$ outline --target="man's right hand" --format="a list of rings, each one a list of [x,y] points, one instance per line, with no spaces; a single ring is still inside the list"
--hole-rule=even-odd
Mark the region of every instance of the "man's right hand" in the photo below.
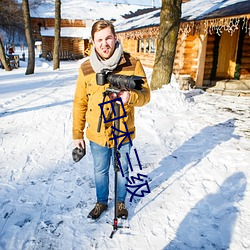
[[[74,140],[74,145],[79,148],[80,147],[85,148],[85,143],[83,139],[78,139]]]
[[[72,154],[73,159],[75,162],[79,162],[85,155],[86,154],[85,143],[83,139],[76,139],[78,140],[74,140],[74,145],[75,143],[76,148],[73,149]]]

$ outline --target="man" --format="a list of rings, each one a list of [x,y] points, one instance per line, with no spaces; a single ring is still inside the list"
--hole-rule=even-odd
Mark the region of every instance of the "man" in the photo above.
[[[112,74],[131,75],[135,75],[143,77],[143,81],[142,90],[130,89],[132,90],[125,89],[121,90],[118,94],[125,109],[126,117],[119,119],[121,131],[126,131],[125,122],[129,132],[133,132],[130,136],[131,141],[135,137],[134,116],[134,106],[142,106],[149,102],[150,98],[150,91],[146,80],[145,73],[140,62],[124,52],[121,44],[117,39],[113,25],[110,21],[100,20],[95,23],[92,27],[91,35],[93,43],[93,49],[89,59],[82,64],[79,70],[73,106],[73,139],[76,147],[85,147],[84,135],[83,131],[87,122],[86,136],[90,142],[90,146],[94,163],[94,170],[97,202],[95,206],[89,213],[88,218],[97,219],[108,206],[109,184],[109,173],[110,161],[114,162],[114,143],[112,131],[113,122],[102,122],[99,133],[97,130],[101,109],[99,104],[110,101],[108,95],[103,101],[103,94],[110,84],[98,85],[96,81],[96,73],[101,73],[103,69],[111,71]],[[124,174],[124,178],[118,171],[117,215],[118,218],[127,218],[128,212],[125,205],[127,177],[128,177],[128,160],[125,154],[130,152],[131,147],[129,138],[126,138],[119,150],[120,155],[119,159]],[[111,107],[104,106],[103,111],[105,117],[108,117]]]

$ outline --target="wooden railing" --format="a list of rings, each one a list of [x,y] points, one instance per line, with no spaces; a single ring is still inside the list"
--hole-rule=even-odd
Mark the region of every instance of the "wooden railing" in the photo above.
[[[79,59],[83,57],[82,55],[76,55],[72,53],[74,52],[68,51],[59,51],[59,60],[75,60]],[[53,60],[53,54],[50,50],[47,54],[46,59],[49,61]]]

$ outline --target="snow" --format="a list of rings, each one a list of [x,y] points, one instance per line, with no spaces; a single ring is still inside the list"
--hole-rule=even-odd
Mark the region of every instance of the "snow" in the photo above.
[[[227,7],[234,4],[249,1],[247,0],[207,0],[203,1],[199,0],[192,0],[182,4],[182,12],[181,19],[186,21],[190,21],[199,19],[203,19],[214,11]],[[126,19],[121,18],[117,20],[114,24],[117,32],[119,32],[138,29],[143,27],[156,26],[160,25],[160,15],[161,9],[157,8],[151,12],[137,16]],[[244,11],[244,13],[249,13],[250,10],[237,10],[240,11]]]
[[[142,27],[154,26],[158,26],[160,23],[160,9],[157,9],[151,12],[130,18],[126,19],[121,18],[114,22],[115,28],[117,32],[120,32],[134,29],[138,29]]]
[[[130,4],[145,5],[158,7],[161,6],[161,2],[163,1],[160,0],[99,0],[97,1],[101,3],[104,2],[109,2],[121,4]]]
[[[111,1],[100,2],[93,0],[84,0],[86,1],[78,0],[71,0],[73,1],[66,0],[62,0],[61,9],[61,15],[62,19],[81,20],[94,20],[102,18],[110,20],[113,19],[117,19],[121,17],[121,15],[127,14],[131,12],[134,12],[139,9],[152,7],[146,4],[142,6],[139,0],[139,4],[135,3],[131,4],[123,3],[117,4]],[[45,4],[42,5],[35,9],[30,10],[32,17],[54,18],[55,14],[54,15],[55,4],[51,1],[45,1]]]
[[[63,37],[76,37],[84,39],[89,39],[91,36],[91,27],[85,27],[87,28],[81,27],[63,27],[60,29],[61,33],[60,36]],[[54,36],[55,29],[53,28],[45,28],[47,29],[41,28],[41,35],[44,36]]]
[[[191,0],[191,1],[184,4],[182,4],[182,18],[186,19],[187,20],[201,19],[208,14],[213,12],[213,11],[227,7],[231,5],[232,5],[243,2],[247,2],[249,0],[207,0],[203,1],[197,0]]]
[[[180,91],[174,78],[171,83],[158,90],[151,92],[151,102],[144,107],[136,108],[136,120],[137,136],[133,143],[143,167],[140,172],[132,150],[131,155],[134,171],[148,176],[149,187],[151,192],[143,197],[136,197],[131,203],[129,194],[126,201],[129,214],[128,223],[130,228],[119,228],[113,239],[109,238],[112,226],[114,214],[113,172],[111,168],[110,198],[108,211],[96,222],[90,222],[85,218],[95,203],[95,190],[91,152],[87,142],[87,155],[78,163],[74,163],[71,156],[73,145],[71,137],[72,113],[72,103],[78,70],[82,61],[61,61],[61,69],[53,71],[52,63],[37,57],[36,62],[35,74],[25,76],[26,62],[21,61],[21,67],[10,72],[0,70],[0,227],[0,249],[8,250],[17,249],[127,249],[157,249],[250,249],[250,212],[249,208],[250,196],[249,186],[250,180],[250,129],[250,98],[214,95],[198,90]],[[145,68],[149,82],[152,70]]]

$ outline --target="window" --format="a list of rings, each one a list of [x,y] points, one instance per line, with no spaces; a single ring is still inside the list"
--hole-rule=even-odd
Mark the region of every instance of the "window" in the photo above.
[[[138,39],[137,42],[137,52],[140,53],[155,53],[155,38],[141,38],[143,39]]]

